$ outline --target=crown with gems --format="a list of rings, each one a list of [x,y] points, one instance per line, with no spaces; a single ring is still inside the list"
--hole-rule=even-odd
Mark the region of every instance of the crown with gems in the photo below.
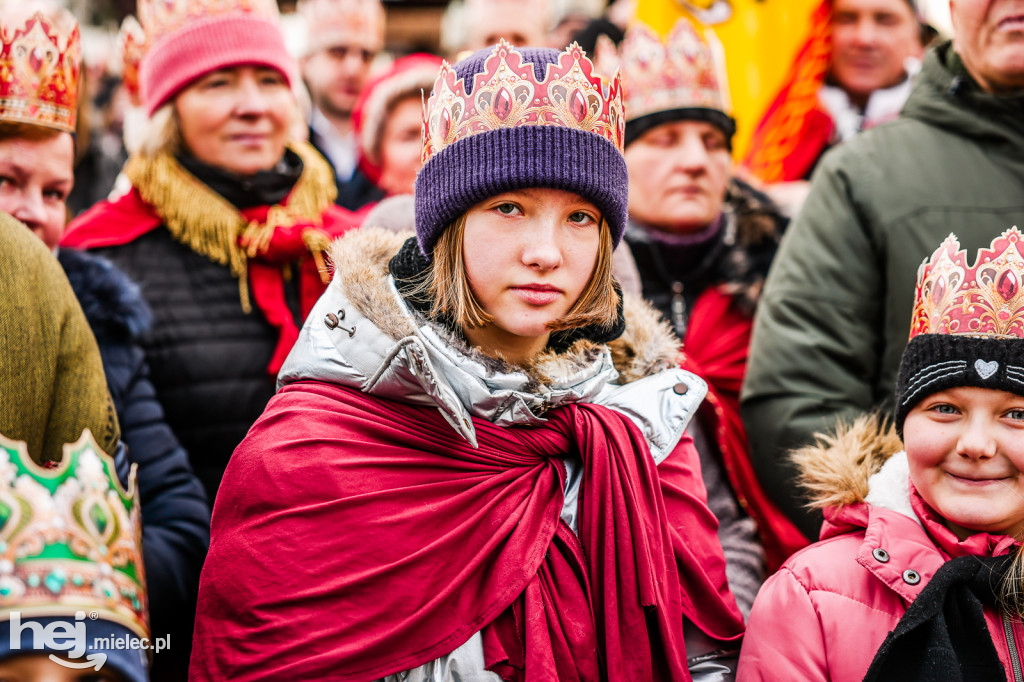
[[[54,469],[41,468],[30,459],[24,443],[0,437],[0,619],[9,618],[12,611],[27,617],[61,616],[81,611],[97,613],[100,618],[119,623],[144,638],[149,636],[147,597],[141,543],[141,517],[135,483],[136,465],[132,466],[127,493],[117,478],[113,459],[99,447],[87,429],[76,443],[65,445],[62,462]]]
[[[720,85],[714,52],[687,19],[679,19],[664,41],[647,25],[637,23],[629,28],[618,51],[606,36],[600,41],[595,60],[602,71],[608,73],[618,68],[622,77],[625,108],[629,121],[658,112],[688,108],[706,108],[727,112],[723,91]]]
[[[1024,258],[1021,253],[1022,233],[1014,226],[992,241],[989,248],[980,250],[973,266],[968,265],[966,254],[955,235],[949,235],[931,257],[919,268],[910,338],[923,334],[950,334],[1024,338]]]
[[[78,25],[65,9],[50,13],[38,11],[20,16],[6,7],[0,14],[0,121],[24,123],[49,127],[68,132],[74,132],[77,118],[78,85],[81,66],[81,49]]]
[[[502,39],[487,59],[483,71],[475,74],[471,94],[466,94],[463,83],[450,63],[443,62],[424,112],[422,158],[423,164],[447,147],[470,136],[502,128],[526,126],[559,126],[595,133],[607,139],[623,151],[624,121],[620,79],[617,74],[608,83],[595,73],[592,63],[578,44],[573,43],[560,54],[557,63],[547,64],[545,77],[537,81],[532,63],[523,61],[522,54],[509,43]]]
[[[122,83],[134,106],[141,106],[141,93],[139,75],[142,58],[146,50],[146,34],[136,18],[129,15],[122,23],[118,35],[118,49],[122,64]]]
[[[151,47],[163,38],[190,24],[198,19],[221,15],[242,14],[249,14],[266,19],[276,24],[279,16],[276,0],[138,0],[137,10],[138,20],[144,30],[146,46]]]
[[[306,23],[307,37],[306,53],[311,53],[336,45],[346,45],[350,44],[363,45],[376,50],[382,46],[384,39],[385,12],[380,0],[302,0],[298,3],[297,10]]]

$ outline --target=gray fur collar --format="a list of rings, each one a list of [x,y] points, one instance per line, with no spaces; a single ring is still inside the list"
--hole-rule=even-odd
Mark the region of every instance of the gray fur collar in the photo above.
[[[679,343],[654,310],[639,298],[625,299],[626,333],[611,344],[596,344],[581,339],[563,353],[545,353],[529,367],[510,365],[469,347],[459,338],[411,311],[398,293],[388,272],[389,261],[409,235],[372,228],[351,231],[331,246],[336,275],[309,317],[279,376],[279,384],[310,378],[346,385],[385,398],[438,407],[452,426],[475,445],[475,433],[470,415],[499,424],[543,423],[543,412],[559,405],[579,401],[605,404],[629,415],[644,431],[656,456],[669,454],[707,389],[699,378],[676,368]],[[682,396],[671,389],[681,384],[687,387]]]

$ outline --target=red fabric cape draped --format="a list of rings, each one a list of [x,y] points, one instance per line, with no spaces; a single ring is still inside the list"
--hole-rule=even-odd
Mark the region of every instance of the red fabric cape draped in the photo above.
[[[299,329],[288,306],[285,295],[285,275],[282,264],[299,261],[299,293],[301,314],[304,319],[326,288],[310,250],[303,240],[303,233],[310,229],[320,230],[333,239],[356,226],[361,218],[333,204],[321,214],[322,224],[300,222],[276,229],[265,254],[248,260],[248,278],[253,300],[268,322],[279,331],[278,343],[267,369],[269,374],[276,375],[298,337]],[[103,201],[84,213],[70,224],[61,244],[71,248],[89,249],[124,245],[161,226],[163,222],[153,207],[146,203],[134,189],[114,202]],[[271,206],[259,206],[239,212],[246,220],[264,224]]]
[[[308,381],[285,386],[274,398],[231,458],[215,504],[210,552],[202,573],[191,672],[197,680],[301,679],[364,680],[406,670],[451,652],[482,627],[486,664],[514,680],[688,680],[682,625],[684,616],[716,640],[737,641],[744,626],[727,587],[715,520],[706,507],[696,453],[688,439],[657,469],[637,427],[617,412],[589,404],[556,409],[541,427],[502,427],[474,418],[480,448],[472,449],[433,408],[391,402],[335,385]],[[579,452],[584,462],[577,537],[560,519],[565,473],[560,457]]]
[[[731,296],[712,287],[698,297],[689,320],[684,342],[684,360],[680,366],[706,380],[709,386],[708,395],[700,409],[699,417],[716,439],[729,480],[742,506],[758,523],[769,569],[774,572],[794,552],[808,545],[809,541],[789,518],[777,508],[763,490],[751,465],[748,439],[739,412],[740,393],[748,359],[750,340],[753,323],[750,317],[734,309]]]

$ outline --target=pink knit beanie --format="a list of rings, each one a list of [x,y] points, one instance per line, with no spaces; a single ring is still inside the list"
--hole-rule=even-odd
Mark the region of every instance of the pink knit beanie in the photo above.
[[[147,47],[141,62],[139,77],[144,106],[151,115],[193,81],[215,70],[242,65],[266,66],[278,70],[290,85],[297,66],[285,47],[283,34],[275,18],[237,7],[227,12],[214,10],[208,14],[201,13],[203,3],[199,0],[185,3],[191,11],[184,16],[175,17],[177,26],[159,25],[147,27],[140,0],[140,17],[147,34]]]

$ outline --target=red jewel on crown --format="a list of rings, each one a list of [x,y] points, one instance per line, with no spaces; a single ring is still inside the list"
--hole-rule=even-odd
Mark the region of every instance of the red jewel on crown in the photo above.
[[[424,163],[446,147],[470,136],[501,128],[524,126],[560,126],[592,132],[606,138],[621,151],[625,124],[622,107],[621,84],[617,75],[607,83],[593,71],[593,64],[575,42],[560,54],[558,62],[547,65],[544,79],[536,80],[533,64],[524,61],[519,51],[505,41],[501,41],[486,61],[483,71],[474,75],[472,94],[467,95],[462,81],[448,62],[443,62],[431,95],[425,106],[424,115],[422,158]]]
[[[926,333],[961,334],[993,336],[1024,337],[1024,257],[1021,253],[1022,233],[1014,226],[992,241],[989,248],[980,250],[973,266],[968,265],[966,252],[961,250],[957,237],[950,235],[919,270],[910,337]]]

